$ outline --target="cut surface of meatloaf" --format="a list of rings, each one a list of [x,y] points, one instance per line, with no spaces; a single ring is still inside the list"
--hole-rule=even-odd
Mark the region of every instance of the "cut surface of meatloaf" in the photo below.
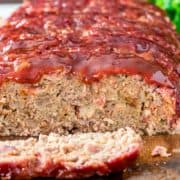
[[[0,29],[0,135],[5,136],[11,135],[24,136],[37,136],[41,133],[46,134],[52,132],[60,134],[66,134],[80,132],[98,132],[113,131],[126,126],[131,126],[148,135],[167,132],[171,133],[179,132],[180,126],[180,80],[179,41],[172,25],[162,11],[150,4],[132,0],[81,0],[77,1],[63,0],[48,1],[44,0],[27,1],[7,19]]]
[[[24,140],[0,141],[0,177],[3,177],[17,179],[15,178],[23,179],[33,177],[45,177],[68,178],[77,178],[88,177],[96,174],[101,175],[106,175],[110,173],[122,170],[132,163],[138,155],[142,144],[140,136],[135,133],[130,127],[125,129],[119,129],[118,131],[102,133],[86,133],[64,136],[60,136],[56,134],[44,135],[40,135],[39,139],[31,138]]]
[[[4,83],[1,88],[0,96],[5,97],[2,103],[1,111],[3,119],[1,120],[2,124],[0,131],[1,135],[17,135],[26,136],[31,135],[36,136],[40,133],[47,134],[51,132],[62,134],[66,134],[80,132],[98,132],[113,131],[120,127],[124,127],[129,126],[140,129],[145,132],[151,134],[162,132],[170,131],[169,124],[171,119],[175,112],[175,105],[173,97],[173,90],[148,85],[138,76],[130,76],[122,75],[110,76],[90,85],[84,84],[76,78],[59,73],[57,74],[45,75],[41,81],[35,85],[23,84],[12,82]]]

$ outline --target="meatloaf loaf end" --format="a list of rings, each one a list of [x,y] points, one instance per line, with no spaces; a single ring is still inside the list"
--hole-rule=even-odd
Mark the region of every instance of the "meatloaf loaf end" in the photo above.
[[[113,131],[125,126],[129,126],[149,135],[166,132],[171,133],[180,132],[180,96],[180,73],[179,42],[173,26],[162,11],[150,4],[134,0],[77,0],[56,0],[52,1],[44,0],[27,1],[9,17],[0,29],[0,136],[14,135],[19,136],[35,136],[52,132],[60,134],[66,134],[80,132],[100,132]]]
[[[112,133],[108,132],[104,133],[86,133],[64,136],[60,136],[56,134],[51,134],[48,136],[44,135],[40,135],[39,139],[32,138],[25,140],[17,140],[0,142],[0,177],[17,179],[22,179],[34,177],[55,177],[59,179],[70,178],[72,179],[77,178],[88,177],[96,174],[101,175],[106,175],[112,172],[120,171],[125,168],[135,160],[141,148],[141,139],[130,127],[125,129],[120,129]]]

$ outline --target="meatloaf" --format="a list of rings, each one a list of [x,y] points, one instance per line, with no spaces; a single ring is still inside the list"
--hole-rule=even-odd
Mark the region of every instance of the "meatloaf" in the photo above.
[[[114,131],[122,127],[130,126],[145,134],[171,133],[180,132],[180,61],[179,50],[180,44],[175,29],[163,11],[148,3],[135,0],[56,0],[52,1],[46,0],[30,0],[24,2],[3,24],[0,28],[0,136],[7,136],[11,135],[20,136],[36,136],[43,134],[55,133],[65,135],[80,132],[99,132]]]
[[[106,175],[112,172],[118,171],[123,169],[133,162],[133,161],[137,156],[141,147],[141,138],[131,128],[126,128],[110,133],[111,132],[101,133],[84,133],[64,136],[60,136],[56,134],[44,135],[40,135],[39,139],[32,138],[25,140],[17,140],[0,142],[0,178],[5,177],[8,179],[24,179],[32,177],[55,177],[60,179],[69,178],[73,179],[76,178],[88,177],[95,174],[102,175]]]

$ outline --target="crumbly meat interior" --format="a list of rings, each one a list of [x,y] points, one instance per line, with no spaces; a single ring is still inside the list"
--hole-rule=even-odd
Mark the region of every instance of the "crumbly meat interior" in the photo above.
[[[3,136],[13,135],[22,136],[36,136],[40,134],[48,134],[51,132],[62,134],[66,134],[80,132],[98,132],[113,131],[119,128],[129,126],[133,127],[146,134],[154,134],[171,131],[168,123],[172,118],[175,113],[175,101],[172,89],[158,87],[146,84],[140,76],[127,76],[125,75],[109,76],[98,82],[89,85],[84,83],[73,77],[59,73],[57,74],[46,75],[39,83],[31,85],[27,84],[21,84],[10,82],[2,85],[0,89],[0,110],[1,114],[0,123],[0,135]]]

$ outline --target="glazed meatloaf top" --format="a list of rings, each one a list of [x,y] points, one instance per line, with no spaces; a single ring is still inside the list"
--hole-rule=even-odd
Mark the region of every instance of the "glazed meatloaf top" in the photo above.
[[[57,0],[53,1],[43,0],[26,1],[14,14],[13,13],[0,29],[0,82],[9,81],[15,81],[21,83],[35,83],[39,81],[43,75],[59,70],[63,71],[70,75],[76,76],[86,83],[91,83],[99,80],[103,77],[110,74],[118,74],[141,75],[147,83],[155,83],[159,86],[163,86],[174,89],[176,100],[177,115],[179,118],[180,104],[180,79],[179,42],[176,34],[174,28],[162,11],[150,4],[133,0],[113,0],[109,1],[105,0],[81,0],[75,1]]]

